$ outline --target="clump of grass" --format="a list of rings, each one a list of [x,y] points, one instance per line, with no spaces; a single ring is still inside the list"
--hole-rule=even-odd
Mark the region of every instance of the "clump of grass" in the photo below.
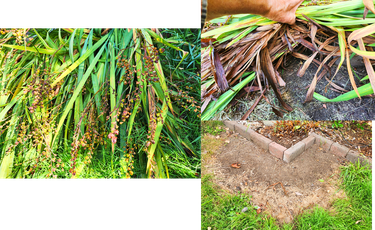
[[[206,122],[202,122],[202,134],[204,134],[208,133],[215,136],[225,131],[223,122],[221,121],[204,121]]]
[[[188,47],[197,47],[199,43],[197,31],[145,29],[2,29],[0,33],[0,162],[0,178],[57,178],[104,177],[127,178],[135,177],[164,178],[170,177],[168,166],[174,162],[166,160],[170,153],[181,165],[173,170],[173,176],[184,176],[195,177],[195,173],[200,171],[200,118],[197,74],[200,70],[197,64],[196,52]],[[177,38],[163,38],[163,33],[184,34]],[[178,169],[185,170],[179,174]]]
[[[213,184],[210,175],[205,175],[202,179],[202,188],[201,192],[202,200],[202,229],[208,229],[209,227],[212,229],[264,229],[277,227],[275,223],[272,219],[257,214],[255,209],[251,206],[251,200],[249,196],[243,194],[233,195],[227,193],[221,190],[217,185]],[[248,207],[248,211],[244,213],[240,212],[244,207]]]
[[[300,229],[372,229],[372,170],[367,167],[362,166],[359,164],[350,164],[347,166],[341,168],[342,189],[346,192],[348,199],[339,199],[333,202],[333,211],[328,211],[316,206],[313,210],[311,210],[306,212],[297,218],[295,225],[295,228]]]

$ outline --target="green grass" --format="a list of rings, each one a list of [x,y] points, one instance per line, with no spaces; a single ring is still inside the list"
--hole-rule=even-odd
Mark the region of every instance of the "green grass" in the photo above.
[[[368,167],[364,167],[359,164],[350,164],[341,168],[341,187],[345,192],[348,198],[346,199],[338,199],[333,202],[332,210],[326,210],[318,206],[304,212],[295,218],[294,222],[290,224],[278,225],[275,219],[264,214],[257,214],[251,202],[251,197],[244,194],[237,194],[233,195],[222,190],[212,182],[212,175],[205,175],[202,179],[202,229],[234,229],[296,229],[300,230],[321,229],[372,229],[372,172]],[[241,214],[241,210],[246,206],[250,209],[246,212]]]
[[[221,121],[205,121],[203,122],[202,123],[202,134],[204,134],[208,133],[215,136],[219,134],[224,131],[225,131],[223,122]]]

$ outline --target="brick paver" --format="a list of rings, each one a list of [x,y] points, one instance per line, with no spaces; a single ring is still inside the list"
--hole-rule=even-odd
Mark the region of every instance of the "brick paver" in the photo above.
[[[256,132],[250,128],[238,123],[234,121],[224,121],[224,123],[228,128],[237,132],[242,136],[249,140],[250,140],[262,148],[269,151],[272,155],[289,163],[309,148],[314,144],[318,144],[318,147],[322,148],[323,152],[329,152],[337,156],[343,157],[352,162],[356,163],[359,159],[362,165],[369,164],[372,168],[372,160],[362,156],[357,152],[349,150],[347,147],[343,146],[313,132],[309,134],[309,136],[288,149],[281,145],[275,142]]]
[[[322,151],[328,152],[330,150],[331,146],[334,142],[326,138],[321,136],[314,133],[310,133],[310,135],[315,137],[316,138],[315,140],[315,144],[316,144],[324,150]]]
[[[273,142],[269,144],[269,152],[276,157],[282,160],[283,160],[284,151],[287,150],[285,147],[275,142]]]
[[[347,154],[349,151],[350,150],[346,147],[337,143],[334,143],[331,145],[330,152],[331,153],[337,156],[343,157],[345,158]]]
[[[311,147],[315,142],[316,137],[314,136],[309,136],[301,141],[304,143],[305,143],[305,150]]]
[[[269,144],[273,142],[273,141],[256,132],[252,130],[251,134],[250,132],[250,137],[253,142],[257,144],[262,148],[266,150],[269,150]]]
[[[250,129],[250,128],[245,126],[241,124],[237,124],[239,123],[235,124],[235,132],[237,132],[244,137],[249,140],[251,139],[250,137],[250,133],[254,132],[256,132]]]
[[[302,153],[304,152],[305,148],[305,143],[303,142],[298,142],[298,143],[288,149],[284,151],[284,155],[283,160],[288,163],[289,163]]]
[[[224,125],[227,126],[230,130],[234,131],[235,130],[235,126],[236,122],[234,121],[224,121]]]
[[[372,168],[372,161],[368,160],[366,157],[362,156],[357,152],[352,150],[350,150],[346,156],[346,159],[353,163],[357,163],[358,161],[358,159],[361,165],[365,165],[369,164]]]

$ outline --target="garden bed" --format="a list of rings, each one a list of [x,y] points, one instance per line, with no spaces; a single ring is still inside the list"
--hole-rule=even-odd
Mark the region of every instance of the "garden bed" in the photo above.
[[[361,121],[349,121],[319,122],[315,122],[314,125],[307,127],[300,121],[281,121],[272,126],[266,125],[258,126],[256,129],[257,132],[277,143],[288,148],[307,137],[309,132],[314,132],[320,135],[328,138],[354,151],[357,151],[368,157],[372,157],[372,127],[371,122]],[[310,122],[306,124],[313,124]]]

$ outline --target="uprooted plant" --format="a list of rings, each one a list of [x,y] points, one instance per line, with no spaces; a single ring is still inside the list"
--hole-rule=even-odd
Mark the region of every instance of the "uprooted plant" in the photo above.
[[[345,101],[358,97],[373,96],[375,85],[375,75],[371,59],[375,59],[375,53],[372,49],[375,45],[375,13],[373,0],[366,0],[338,1],[318,1],[314,3],[306,1],[301,5],[296,14],[297,20],[295,25],[280,24],[263,17],[254,15],[239,15],[216,19],[206,24],[205,30],[202,34],[202,96],[202,120],[209,120],[219,111],[223,110],[233,99],[238,94],[243,95],[259,91],[260,95],[251,108],[243,115],[242,120],[246,120],[263,97],[271,105],[275,114],[282,117],[285,112],[289,112],[294,109],[284,102],[278,87],[286,85],[279,72],[279,67],[283,66],[286,60],[292,56],[306,61],[296,74],[301,78],[311,64],[317,65],[318,69],[307,91],[305,102],[310,102],[314,98],[322,102],[332,102]],[[357,86],[355,79],[355,73],[350,66],[350,59],[356,55],[363,57],[364,63],[368,76],[360,79],[361,85]],[[347,64],[349,77],[353,90],[349,91],[334,83],[334,78],[345,60]],[[314,92],[318,81],[324,77],[329,82],[324,91],[333,90],[344,94],[336,98],[330,99]],[[282,107],[278,107],[269,101],[264,95],[271,87]],[[303,53],[307,49],[314,53],[309,57]],[[340,59],[338,67],[334,71],[332,67],[336,61]]]

